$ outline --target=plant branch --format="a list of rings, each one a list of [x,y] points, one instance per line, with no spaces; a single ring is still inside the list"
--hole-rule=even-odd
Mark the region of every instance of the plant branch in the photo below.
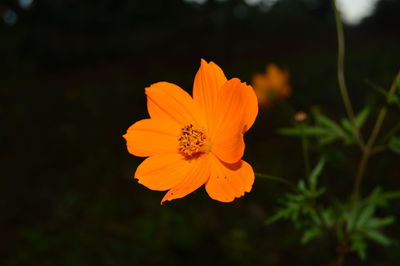
[[[377,136],[378,136],[387,113],[387,107],[383,106],[380,110],[378,116],[368,140],[366,145],[364,146],[363,151],[362,157],[358,168],[356,178],[354,184],[351,200],[352,204],[353,204],[358,200],[360,187],[361,185],[368,161],[374,147],[376,140]],[[397,83],[400,79],[400,71],[399,71],[392,83],[388,93],[388,97],[393,96],[396,90]]]
[[[341,17],[339,11],[337,7],[336,0],[332,0],[335,15],[338,43],[338,62],[337,69],[338,81],[341,94],[342,98],[346,111],[348,117],[354,131],[354,135],[361,148],[364,144],[364,142],[359,129],[357,126],[353,109],[346,84],[344,72],[345,43],[344,38],[343,23],[342,25]]]

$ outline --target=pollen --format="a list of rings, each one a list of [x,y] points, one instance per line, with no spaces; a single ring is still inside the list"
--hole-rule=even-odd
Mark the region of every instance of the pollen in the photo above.
[[[181,134],[178,140],[179,142],[178,147],[178,151],[182,153],[187,157],[192,157],[199,154],[199,153],[204,152],[204,146],[206,143],[206,136],[204,130],[196,127],[191,124],[189,124],[181,129]]]

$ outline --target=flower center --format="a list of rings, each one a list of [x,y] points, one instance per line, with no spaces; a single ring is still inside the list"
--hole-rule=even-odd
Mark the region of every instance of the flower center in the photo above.
[[[181,129],[181,134],[178,140],[179,142],[178,147],[178,151],[184,154],[185,156],[190,157],[197,155],[197,154],[205,151],[203,147],[206,143],[206,136],[203,129],[199,128],[196,127],[191,124],[189,124]]]

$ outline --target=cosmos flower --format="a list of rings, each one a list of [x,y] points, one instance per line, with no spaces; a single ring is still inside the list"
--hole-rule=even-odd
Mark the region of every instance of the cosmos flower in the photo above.
[[[223,202],[230,202],[250,191],[254,181],[254,173],[252,167],[242,159],[245,147],[243,135],[253,124],[258,112],[257,99],[252,87],[235,78],[228,80],[221,69],[214,63],[201,60],[201,65],[195,77],[193,89],[193,98],[181,88],[171,83],[163,82],[156,83],[145,89],[148,111],[150,118],[141,120],[132,125],[124,136],[126,140],[128,151],[135,156],[148,157],[138,167],[135,173],[135,177],[139,183],[153,190],[168,191],[162,199],[161,203],[186,196],[205,184],[205,188],[210,198]]]
[[[284,99],[290,96],[291,91],[291,87],[289,83],[289,73],[285,70],[280,69],[279,67],[274,64],[267,65],[265,73],[261,74],[258,73],[253,76],[252,84],[256,93],[260,107],[268,108],[276,101]]]

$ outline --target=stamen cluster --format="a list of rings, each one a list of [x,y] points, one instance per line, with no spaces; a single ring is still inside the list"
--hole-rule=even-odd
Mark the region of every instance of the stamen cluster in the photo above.
[[[201,152],[202,152],[202,148],[206,142],[206,136],[203,129],[197,128],[191,124],[189,124],[181,129],[181,134],[178,140],[179,142],[178,147],[178,151],[182,153],[187,157],[191,157]]]

